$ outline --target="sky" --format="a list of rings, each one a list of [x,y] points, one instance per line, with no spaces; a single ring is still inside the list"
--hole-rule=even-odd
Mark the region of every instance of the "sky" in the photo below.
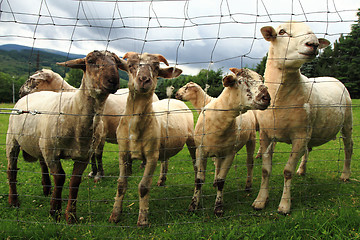
[[[47,48],[67,52],[85,55],[94,50],[109,50],[121,56],[130,51],[156,53],[162,54],[168,61],[171,66],[175,65],[183,70],[184,74],[196,75],[200,69],[210,69],[215,70],[222,68],[225,74],[230,67],[254,67],[265,55],[270,45],[263,38],[260,32],[262,26],[271,26],[275,28],[282,22],[293,20],[306,22],[318,37],[324,37],[333,42],[339,38],[340,34],[348,34],[357,18],[356,14],[360,4],[359,0],[220,0],[169,0],[137,1],[133,0],[119,1],[114,0],[88,1],[63,0],[59,1],[31,0],[24,1],[14,0],[0,0],[0,45],[7,44],[19,44],[39,48]]]

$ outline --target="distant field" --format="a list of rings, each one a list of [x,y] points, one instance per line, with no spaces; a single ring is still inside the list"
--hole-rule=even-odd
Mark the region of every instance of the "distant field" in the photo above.
[[[103,161],[106,177],[96,184],[86,176],[90,171],[90,166],[85,172],[80,188],[77,207],[79,223],[71,226],[67,225],[64,218],[57,224],[49,215],[50,197],[43,197],[39,163],[28,163],[19,158],[18,189],[21,206],[17,208],[10,208],[7,202],[8,186],[6,173],[7,163],[5,152],[5,141],[9,115],[0,113],[0,239],[30,238],[35,239],[103,239],[109,238],[184,239],[265,239],[269,238],[292,239],[360,239],[360,119],[360,100],[353,100],[354,126],[353,136],[354,146],[351,181],[343,184],[339,179],[343,163],[343,144],[339,138],[313,150],[310,155],[306,177],[296,176],[293,181],[292,190],[292,213],[287,216],[280,215],[276,212],[281,196],[283,184],[282,172],[290,150],[289,145],[280,143],[276,145],[270,187],[270,198],[266,208],[257,212],[250,207],[257,195],[261,179],[261,160],[255,159],[253,188],[251,192],[244,192],[246,173],[245,159],[246,155],[245,148],[239,152],[225,182],[225,213],[223,218],[216,218],[213,213],[216,192],[212,185],[215,167],[209,158],[206,179],[203,189],[202,209],[193,214],[186,212],[193,193],[194,177],[190,156],[186,148],[169,161],[169,173],[165,187],[157,187],[156,182],[159,172],[159,167],[154,177],[153,186],[151,190],[150,213],[151,227],[142,229],[136,226],[138,211],[138,200],[137,187],[142,174],[139,161],[133,162],[133,176],[129,179],[129,188],[125,197],[123,219],[117,224],[108,223],[116,191],[118,168],[118,146],[111,144],[106,144]],[[63,193],[64,200],[68,195],[68,187],[73,161],[63,161],[64,170],[68,174]],[[1,104],[0,108],[12,108],[12,104]],[[63,201],[63,213],[66,207],[66,201]]]

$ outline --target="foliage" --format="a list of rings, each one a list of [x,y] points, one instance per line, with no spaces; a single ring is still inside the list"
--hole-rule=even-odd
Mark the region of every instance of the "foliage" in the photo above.
[[[12,102],[14,97],[15,101],[19,100],[18,90],[26,79],[25,77],[14,76],[10,76],[12,75],[6,73],[0,72],[0,102]],[[13,92],[13,88],[14,86],[14,90]]]
[[[175,88],[173,92],[174,93],[181,87],[187,83],[191,81],[196,83],[200,85],[204,90],[206,87],[206,85],[209,85],[207,92],[210,96],[217,97],[221,92],[223,88],[222,82],[223,74],[222,69],[212,70],[202,69],[198,74],[194,76],[188,75],[182,75],[175,79],[159,79],[156,90],[156,94],[158,95],[160,99],[167,98],[166,93],[166,87],[172,86]]]

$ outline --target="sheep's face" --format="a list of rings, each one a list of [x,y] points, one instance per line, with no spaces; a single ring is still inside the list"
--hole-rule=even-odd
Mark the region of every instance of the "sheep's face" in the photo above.
[[[93,51],[88,54],[85,58],[72,60],[57,64],[64,66],[81,69],[84,71],[84,74],[81,88],[85,88],[86,90],[90,90],[91,95],[115,93],[119,87],[119,79],[118,68],[122,63],[117,55],[108,51]]]
[[[90,84],[96,91],[108,93],[115,93],[119,87],[119,81],[118,64],[120,60],[117,55],[108,51],[93,51],[86,56],[85,62],[86,68],[85,73],[89,79],[91,79]]]
[[[317,38],[310,28],[306,24],[299,22],[289,22],[280,25],[276,30],[269,26],[261,28],[261,32],[265,39],[271,42],[272,44],[269,51],[273,59],[274,60],[278,60],[279,63],[283,64],[287,67],[292,68],[300,68],[303,63],[310,61],[315,58],[319,50],[326,47],[331,43],[327,40],[322,38]]]
[[[49,86],[52,80],[53,74],[56,74],[52,71],[47,69],[43,69],[36,72],[32,75],[29,78],[21,87],[19,91],[19,96],[22,97],[28,94],[35,92],[47,90],[51,90]]]
[[[228,75],[223,78],[223,84],[225,88],[229,88],[233,92],[231,101],[235,103],[239,109],[239,110],[243,112],[250,109],[254,109],[265,110],[269,106],[270,102],[270,96],[267,88],[264,84],[264,80],[262,76],[253,71],[249,69],[245,69],[229,68],[234,73]]]
[[[181,69],[171,67],[169,68],[160,68],[160,61],[168,65],[167,61],[162,55],[158,54],[151,54],[145,53],[141,54],[133,52],[129,52],[124,55],[123,59],[128,59],[120,68],[128,73],[129,77],[129,81],[128,86],[130,91],[142,94],[154,92],[157,84],[157,77],[168,78],[174,78],[180,75],[182,71]]]
[[[199,87],[196,83],[190,82],[188,83],[182,87],[176,92],[175,97],[180,100],[188,101],[191,99],[196,98],[196,95]]]

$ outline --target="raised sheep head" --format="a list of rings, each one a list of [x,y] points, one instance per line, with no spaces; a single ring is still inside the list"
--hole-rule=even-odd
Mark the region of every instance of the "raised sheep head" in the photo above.
[[[288,22],[280,25],[276,30],[270,26],[266,26],[261,28],[261,32],[265,40],[271,42],[270,50],[269,50],[272,60],[276,60],[281,64],[285,64],[286,67],[291,67],[296,69],[301,67],[303,63],[310,61],[318,54],[318,50],[329,46],[330,42],[323,38],[317,38],[313,32],[310,27],[303,23],[299,22]]]
[[[231,100],[235,102],[241,110],[241,111],[245,110],[254,109],[265,110],[269,106],[270,102],[270,96],[266,87],[263,82],[264,82],[263,77],[257,73],[249,69],[229,68],[234,73],[228,75],[223,78],[223,83],[224,87],[234,92],[233,97]]]

